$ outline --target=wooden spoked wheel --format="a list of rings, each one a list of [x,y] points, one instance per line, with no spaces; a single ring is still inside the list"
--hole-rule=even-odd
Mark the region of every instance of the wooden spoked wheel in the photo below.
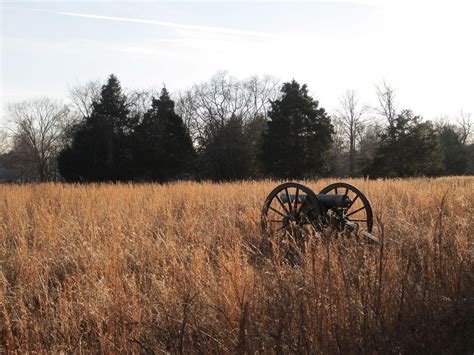
[[[277,186],[268,196],[263,205],[261,219],[262,229],[265,235],[281,245],[294,245],[300,247],[304,244],[306,233],[312,233],[320,227],[319,221],[323,212],[323,208],[313,191],[307,187],[298,183],[292,182],[288,182]]]
[[[342,182],[338,182],[330,185],[321,190],[320,194],[325,194],[346,195],[352,201],[348,207],[334,207],[327,211],[327,218],[333,221],[333,223],[342,229],[345,224],[349,224],[356,225],[358,231],[371,233],[373,226],[373,215],[370,203],[367,197],[356,187],[350,184]]]

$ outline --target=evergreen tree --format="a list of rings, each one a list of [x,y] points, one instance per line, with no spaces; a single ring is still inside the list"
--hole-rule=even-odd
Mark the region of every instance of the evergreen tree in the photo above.
[[[365,170],[364,174],[373,177],[399,177],[422,176],[434,176],[442,173],[444,157],[438,137],[435,130],[430,122],[421,122],[420,116],[414,116],[410,110],[405,110],[396,116],[392,125],[387,128],[380,138],[380,143],[376,150],[372,161]]]
[[[269,114],[268,128],[264,136],[261,158],[263,167],[267,173],[275,177],[286,178],[299,178],[317,175],[322,175],[326,173],[328,156],[334,130],[329,117],[323,108],[318,107],[319,103],[308,95],[307,85],[300,86],[294,79],[292,82],[283,84],[281,98],[271,102],[271,108]]]
[[[75,126],[71,145],[61,152],[58,161],[60,173],[68,180],[103,181],[127,180],[132,178],[132,158],[130,146],[130,138],[136,125],[136,119],[130,117],[126,99],[116,76],[110,75],[108,81],[102,88],[99,100],[93,103],[93,107],[90,117],[85,117],[79,124]]]
[[[116,133],[126,134],[135,129],[137,122],[136,117],[131,116],[130,113],[127,102],[127,97],[122,92],[120,82],[114,74],[110,75],[106,84],[102,88],[100,97],[98,101],[92,103],[93,109],[91,115],[92,120],[99,117],[103,117],[103,119],[109,121],[111,125]]]
[[[464,146],[464,148],[466,152],[466,160],[467,158],[466,170],[465,174],[468,175],[474,175],[474,143],[470,144],[468,144]]]
[[[444,154],[444,174],[451,175],[461,175],[465,173],[467,168],[467,151],[464,146],[461,139],[460,135],[451,125],[445,125],[439,129],[439,136],[441,144],[442,149]]]
[[[140,175],[148,179],[159,181],[166,181],[177,177],[180,175],[190,171],[195,154],[191,139],[181,117],[175,113],[174,106],[174,101],[170,98],[167,90],[163,87],[159,99],[153,98],[151,108],[144,116],[143,120],[138,129],[138,139],[135,154],[136,159],[140,168]]]

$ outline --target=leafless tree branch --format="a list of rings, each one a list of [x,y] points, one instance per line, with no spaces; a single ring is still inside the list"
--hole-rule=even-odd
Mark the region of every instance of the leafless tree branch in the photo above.
[[[65,131],[69,124],[70,112],[69,107],[49,98],[39,98],[20,102],[8,105],[7,111],[12,127],[14,149],[21,151],[21,158],[31,163],[37,172],[39,179],[43,181],[52,178],[51,174],[55,173],[55,160],[59,150],[64,143],[63,137]]]
[[[266,116],[271,100],[276,98],[278,94],[279,82],[274,78],[267,76],[262,77],[254,76],[249,79],[240,81],[228,75],[228,72],[218,72],[207,82],[193,85],[190,89],[178,94],[176,107],[177,111],[182,117],[192,136],[195,141],[203,137],[207,134],[209,127],[221,127],[233,117],[239,117],[243,122],[247,122],[259,115]]]
[[[385,118],[390,128],[393,128],[397,112],[395,97],[395,91],[387,82],[383,81],[379,84],[375,85],[378,102],[378,106],[374,109],[379,115]]]
[[[462,144],[466,144],[470,142],[472,138],[472,134],[474,129],[474,122],[472,118],[472,114],[461,111],[457,119],[457,123],[459,127],[460,131],[460,136]]]
[[[90,117],[93,107],[93,102],[98,101],[101,91],[102,83],[97,80],[89,81],[83,84],[78,83],[74,86],[69,89],[69,96],[71,100],[73,105],[73,109],[78,113],[80,117]]]
[[[366,122],[366,114],[368,110],[368,107],[360,104],[355,91],[349,89],[340,99],[340,108],[337,110],[336,115],[337,126],[342,134],[344,135],[349,147],[349,171],[352,176],[355,171],[356,145]]]

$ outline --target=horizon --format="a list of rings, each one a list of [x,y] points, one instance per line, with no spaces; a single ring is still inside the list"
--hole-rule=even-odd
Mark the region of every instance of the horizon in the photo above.
[[[415,6],[406,3],[364,1],[346,2],[335,1],[295,3],[275,2],[163,2],[113,3],[106,1],[57,2],[44,3],[36,1],[1,1],[2,33],[1,119],[5,124],[4,109],[8,103],[43,96],[67,100],[69,87],[92,80],[104,81],[112,73],[116,74],[124,88],[134,89],[166,86],[171,93],[187,89],[195,83],[206,81],[217,72],[223,70],[240,80],[255,75],[271,75],[284,82],[292,80],[307,84],[311,95],[330,113],[337,109],[339,97],[347,90],[354,89],[364,104],[373,105],[376,99],[374,85],[384,80],[396,89],[397,101],[400,109],[409,108],[429,121],[443,116],[453,120],[460,111],[473,112],[472,91],[474,50],[468,44],[474,28],[469,16],[472,5],[460,2],[448,6],[446,2],[431,4],[421,1]]]

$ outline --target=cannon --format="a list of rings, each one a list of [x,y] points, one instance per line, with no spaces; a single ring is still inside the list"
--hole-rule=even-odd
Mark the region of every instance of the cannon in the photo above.
[[[263,205],[261,219],[262,230],[266,235],[283,237],[291,237],[301,244],[308,232],[317,232],[329,227],[339,232],[364,238],[369,242],[379,243],[378,238],[371,234],[373,227],[373,212],[368,198],[356,186],[343,182],[339,182],[328,185],[317,194],[308,187],[297,182],[287,182],[278,186],[270,192]]]

